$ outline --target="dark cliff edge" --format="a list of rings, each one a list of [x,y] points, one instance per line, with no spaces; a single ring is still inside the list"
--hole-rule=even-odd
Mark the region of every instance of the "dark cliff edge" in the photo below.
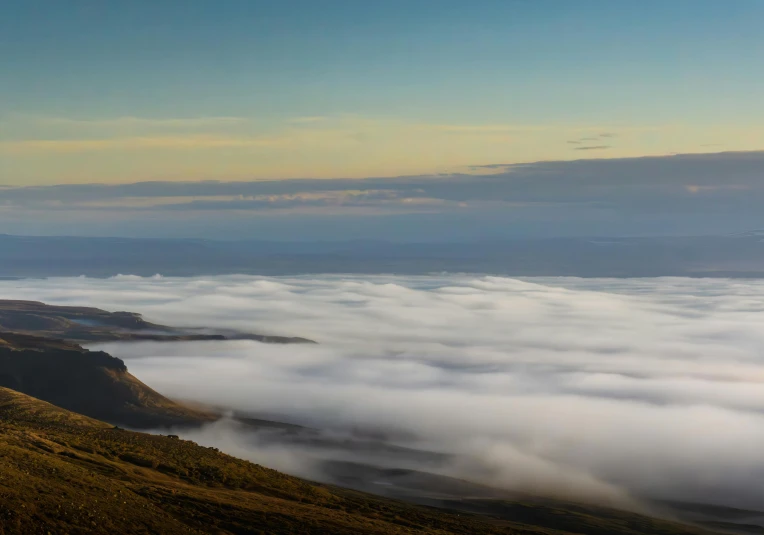
[[[129,373],[123,361],[104,352],[87,350],[74,343],[21,334],[0,332],[0,385],[46,401],[66,409],[115,424],[136,428],[152,428],[176,426],[196,426],[216,420],[220,416],[214,412],[190,408],[166,398],[143,383]]]

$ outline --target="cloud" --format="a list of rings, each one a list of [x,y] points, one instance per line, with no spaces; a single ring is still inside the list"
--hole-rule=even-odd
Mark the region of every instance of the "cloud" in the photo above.
[[[491,163],[470,166],[468,173],[388,177],[238,181],[160,181],[113,185],[91,184],[4,188],[0,191],[0,224],[8,233],[40,233],[45,234],[101,232],[121,236],[156,236],[229,238],[234,236],[270,239],[287,235],[287,239],[353,239],[367,237],[383,239],[454,240],[454,236],[485,237],[532,236],[682,235],[719,234],[764,227],[760,206],[764,203],[764,151],[631,158],[583,159],[572,161],[544,161],[527,164]],[[264,224],[234,218],[234,212],[278,215],[280,210],[332,219],[336,224],[316,219],[293,222],[283,218]],[[218,213],[203,226],[189,225],[201,210]],[[432,220],[392,219],[397,214],[429,214]],[[332,228],[321,235],[310,234],[327,223]],[[387,214],[391,219],[374,221],[362,218]],[[288,153],[288,146],[267,138],[261,143],[274,143]],[[186,148],[189,159],[205,151]],[[329,138],[315,141],[327,144],[344,141]],[[424,233],[411,238],[413,227]],[[283,235],[280,229],[294,225]]]
[[[470,170],[478,171],[481,170],[505,170],[508,168],[512,168],[517,164],[504,163],[506,164],[493,164],[475,165],[469,166]]]
[[[414,206],[441,206],[458,204],[458,201],[453,201],[427,197],[422,189],[407,189],[399,191],[394,189],[359,189],[304,191],[258,194],[198,195],[139,195],[111,197],[107,196],[101,197],[97,196],[79,199],[76,204],[79,210],[93,210],[128,211],[143,210],[147,211],[160,210],[185,211],[258,210],[276,210],[308,208],[329,208],[333,210],[340,208],[376,207],[383,208],[410,208]],[[46,199],[40,204],[50,210],[70,210],[73,206],[63,203],[58,199]]]
[[[24,153],[47,152],[70,153],[123,150],[160,150],[164,149],[177,150],[189,150],[265,146],[273,146],[273,140],[266,138],[248,138],[208,135],[194,135],[190,136],[153,136],[127,137],[96,139],[48,139],[0,142],[0,150],[15,154]]]
[[[60,117],[31,117],[27,119],[34,123],[45,126],[56,126],[72,128],[103,128],[116,129],[129,128],[152,129],[192,129],[238,125],[249,122],[248,118],[238,117],[201,117],[179,118],[152,118],[128,116],[100,119],[83,119]]]
[[[465,276],[395,277],[310,276],[290,278],[230,276],[187,279],[58,279],[0,282],[5,298],[36,299],[59,304],[83,304],[144,312],[149,320],[179,325],[204,325],[313,338],[321,343],[315,346],[269,346],[246,341],[198,343],[105,345],[107,350],[125,359],[133,374],[165,393],[305,425],[339,436],[385,436],[398,446],[448,454],[448,461],[433,471],[508,489],[627,503],[631,496],[710,502],[739,507],[757,507],[764,502],[764,462],[759,448],[764,438],[764,333],[764,282],[714,279],[517,279]],[[273,463],[273,450],[250,444],[250,439],[219,430],[205,437],[238,454]],[[307,453],[296,448],[279,466],[298,470]]]
[[[634,190],[639,190],[643,196],[652,195],[659,196],[680,190],[689,185],[747,185],[751,189],[764,188],[761,171],[764,166],[764,151],[753,151],[632,158],[584,159],[573,161],[546,161],[524,164],[496,163],[469,166],[475,170],[495,171],[490,174],[473,175],[461,173],[391,177],[371,177],[364,179],[305,179],[242,181],[233,182],[216,180],[177,182],[154,181],[112,185],[104,184],[85,184],[27,187],[9,187],[0,192],[0,202],[29,203],[56,200],[76,206],[79,202],[128,197],[175,197],[288,195],[335,191],[394,191],[406,193],[414,192],[432,197],[453,200],[498,200],[519,201],[538,200],[555,201],[578,200],[582,195],[590,200],[616,199],[623,191],[626,199],[633,199]],[[226,144],[229,140],[212,137],[198,139],[199,146],[206,142]]]
[[[583,143],[588,142],[597,141],[603,139],[610,139],[618,137],[618,134],[613,132],[604,132],[595,136],[583,137],[567,141],[566,143],[571,144],[579,145]],[[599,146],[597,147],[586,147],[576,148],[573,150],[587,150],[603,148],[612,148],[610,147]]]
[[[603,150],[612,148],[611,146],[605,145],[598,145],[596,146],[587,146],[577,147],[573,149],[575,150]]]
[[[396,208],[409,209],[413,207],[429,208],[435,206],[453,205],[457,202],[425,197],[422,190],[416,190],[400,192],[395,190],[334,190],[314,192],[300,192],[285,194],[240,196],[232,198],[221,197],[217,199],[207,198],[190,199],[181,197],[166,200],[161,206],[165,208],[184,211],[189,210],[262,210],[266,209],[283,210],[318,208],[327,208],[333,210],[340,208]],[[103,204],[97,202],[91,207],[98,208]]]

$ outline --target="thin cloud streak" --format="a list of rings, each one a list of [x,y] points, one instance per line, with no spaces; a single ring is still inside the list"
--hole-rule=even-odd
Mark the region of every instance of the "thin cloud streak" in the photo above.
[[[93,139],[48,139],[0,142],[0,150],[15,154],[46,152],[71,153],[120,150],[129,151],[149,149],[150,150],[187,150],[246,147],[268,147],[278,144],[277,140],[270,138],[253,138],[206,135],[188,136],[123,137],[119,138]]]
[[[178,118],[155,118],[127,116],[113,118],[91,119],[84,119],[60,117],[31,117],[27,119],[34,123],[45,126],[60,126],[72,128],[152,128],[192,129],[246,124],[250,120],[242,117],[200,117]]]
[[[587,150],[603,150],[612,148],[612,146],[604,145],[599,145],[595,146],[587,146],[577,147],[573,149],[576,150],[580,150],[578,151]]]

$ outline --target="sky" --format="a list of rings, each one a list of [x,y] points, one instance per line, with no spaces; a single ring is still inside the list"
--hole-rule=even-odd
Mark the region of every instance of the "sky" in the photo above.
[[[0,7],[0,44],[4,52],[0,83],[0,183],[19,186],[73,183],[119,183],[149,181],[244,180],[299,178],[353,178],[467,172],[474,165],[764,149],[764,71],[758,65],[764,51],[764,4],[757,0],[687,0],[642,2],[522,0],[356,2],[345,0],[304,1],[212,0],[105,2],[90,0],[8,0]]]
[[[764,134],[763,3],[758,0],[648,0],[641,2],[530,0],[429,1],[263,0],[132,2],[6,0],[0,10],[0,233],[230,238],[443,240],[509,236],[702,234],[744,231],[764,226],[758,204],[764,194]]]
[[[0,232],[7,234],[229,239],[243,240],[312,241],[383,240],[399,242],[443,242],[523,238],[615,236],[715,236],[764,229],[764,151],[629,158],[618,158],[472,166],[470,173],[385,177],[240,181],[160,181],[123,184],[71,184],[0,188]]]

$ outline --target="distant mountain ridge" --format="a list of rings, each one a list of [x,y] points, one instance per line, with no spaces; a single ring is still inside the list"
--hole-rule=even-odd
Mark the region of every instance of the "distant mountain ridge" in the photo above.
[[[764,244],[758,231],[734,235],[673,237],[598,237],[498,240],[444,243],[397,243],[380,241],[306,242],[231,241],[68,237],[36,237],[0,235],[0,278],[70,276],[110,277],[118,274],[184,276],[232,274],[287,275],[329,273],[377,273],[422,274],[437,272],[464,272],[516,276],[645,277],[654,276],[687,276],[764,277]]]

